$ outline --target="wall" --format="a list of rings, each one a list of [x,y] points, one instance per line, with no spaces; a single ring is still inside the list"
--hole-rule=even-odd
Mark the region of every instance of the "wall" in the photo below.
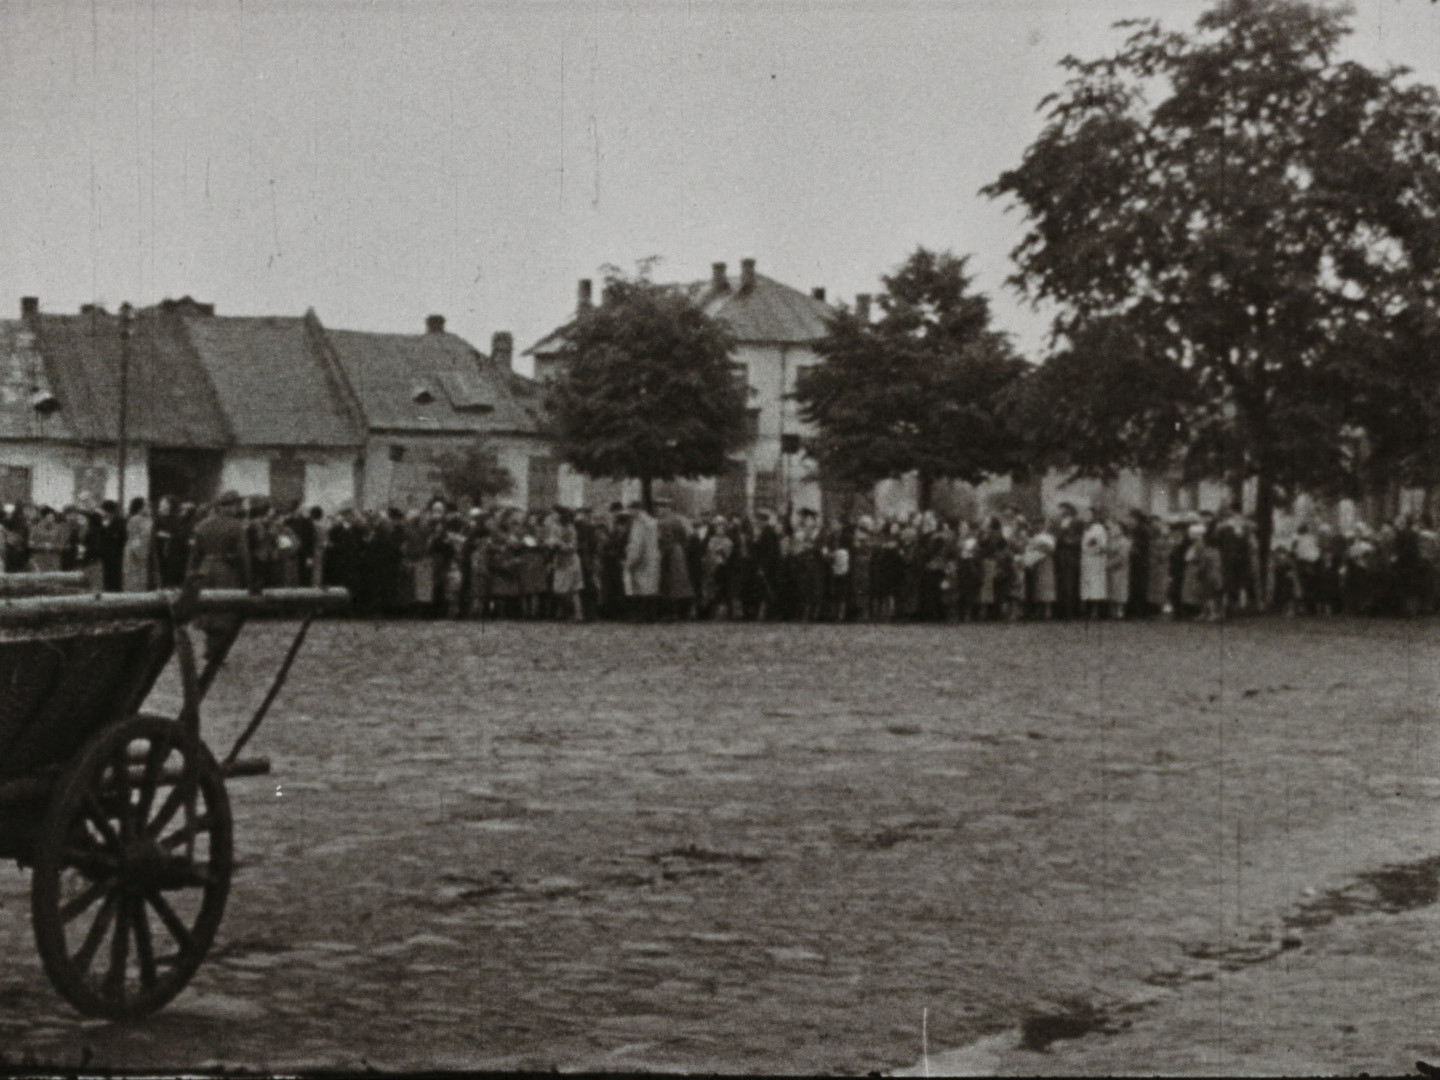
[[[233,490],[242,496],[269,495],[269,467],[270,455],[259,451],[246,450],[227,453],[221,471],[220,488],[222,492]]]
[[[355,454],[354,450],[346,450],[306,462],[304,503],[306,507],[319,506],[329,514],[347,505],[356,505],[356,483]]]
[[[473,435],[405,433],[393,435],[373,435],[364,454],[363,506],[367,509],[387,509],[392,506],[407,510],[423,508],[435,494],[436,486],[431,469],[433,460],[443,453],[462,450],[473,444]],[[495,435],[486,437],[486,443],[495,450],[498,463],[509,471],[514,483],[512,491],[495,499],[497,505],[525,508],[528,504],[529,458],[548,457],[552,453],[549,441],[539,436]],[[577,478],[567,479],[563,469],[560,480],[560,500],[567,505],[581,504],[565,502],[567,495],[573,495]],[[392,447],[402,450],[399,462],[392,460]]]
[[[356,503],[355,480],[355,451],[351,449],[287,451],[248,448],[227,453],[221,471],[220,488],[221,492],[232,490],[243,496],[269,496],[271,492],[270,462],[283,456],[305,463],[305,484],[304,505],[308,507],[317,505],[330,514]]]
[[[816,463],[802,455],[782,454],[782,438],[786,435],[808,436],[812,429],[799,418],[796,404],[791,398],[800,368],[821,362],[812,349],[802,345],[773,345],[746,343],[735,349],[734,360],[744,366],[747,383],[753,391],[749,400],[750,407],[759,409],[757,438],[743,453],[747,468],[747,505],[752,505],[756,494],[755,473],[774,471],[777,479],[776,498],[782,511],[787,500],[796,507],[819,510],[821,505],[820,486],[814,477]],[[713,493],[713,482],[709,482],[709,490]]]
[[[120,497],[117,468],[118,456],[114,447],[93,449],[63,445],[26,442],[0,442],[0,465],[28,468],[31,473],[31,499],[37,504],[63,508],[76,500],[76,469],[87,466],[98,466],[106,470],[104,498],[118,501]],[[127,452],[125,499],[148,496],[148,472],[144,447],[132,446]]]

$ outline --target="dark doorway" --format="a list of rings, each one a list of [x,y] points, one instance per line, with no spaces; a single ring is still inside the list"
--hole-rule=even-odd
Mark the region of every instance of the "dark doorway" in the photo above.
[[[200,503],[214,499],[218,493],[223,461],[223,451],[161,448],[150,448],[149,453],[149,492],[152,503],[167,495],[180,502]]]

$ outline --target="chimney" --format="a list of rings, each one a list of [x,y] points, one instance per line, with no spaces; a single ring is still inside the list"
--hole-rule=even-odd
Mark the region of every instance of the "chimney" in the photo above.
[[[506,369],[511,368],[513,360],[513,335],[506,331],[497,331],[492,336],[492,343],[491,360],[493,364]]]
[[[741,260],[741,293],[749,293],[755,288],[755,258],[747,258]]]
[[[726,271],[726,264],[723,262],[717,262],[712,265],[712,289],[716,292],[726,292],[730,289]]]
[[[821,286],[812,288],[812,297],[816,300],[822,302],[826,302],[826,291],[825,287]]]
[[[432,314],[426,317],[426,332],[432,334],[439,334],[445,332],[445,316],[438,314]]]
[[[592,283],[591,279],[580,279],[578,283],[577,296],[577,314],[582,314],[593,309],[593,302]]]
[[[862,324],[870,324],[870,316],[871,294],[856,294],[855,315]]]
[[[26,296],[21,298],[21,303],[20,310],[22,318],[30,318],[38,316],[39,312],[39,298],[32,296]]]

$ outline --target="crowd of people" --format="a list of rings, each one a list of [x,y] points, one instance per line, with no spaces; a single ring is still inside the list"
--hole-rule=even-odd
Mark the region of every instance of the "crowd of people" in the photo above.
[[[1255,523],[1237,510],[1162,518],[1137,511],[1116,515],[1064,505],[1050,520],[1032,521],[1009,511],[978,521],[949,519],[929,512],[825,522],[814,512],[685,518],[661,500],[653,514],[639,506],[533,512],[504,507],[461,510],[438,498],[422,511],[303,510],[229,492],[207,507],[133,499],[124,515],[114,502],[66,508],[7,506],[2,519],[5,571],[81,569],[97,589],[130,590],[177,586],[198,569],[213,584],[260,587],[333,584],[349,589],[360,614],[462,618],[915,621],[1168,617],[1212,620],[1264,609],[1287,614],[1420,614],[1440,609],[1440,534],[1428,518],[1407,516],[1373,530],[1360,523],[1344,531],[1305,521],[1272,540],[1268,573],[1262,575]]]

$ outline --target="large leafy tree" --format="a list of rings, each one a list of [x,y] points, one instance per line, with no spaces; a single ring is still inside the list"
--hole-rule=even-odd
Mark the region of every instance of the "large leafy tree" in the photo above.
[[[1023,464],[1022,445],[1010,430],[1000,408],[1005,391],[1028,369],[1002,334],[992,328],[988,298],[973,291],[965,259],[919,248],[892,274],[881,279],[886,289],[878,298],[881,316],[871,323],[852,311],[841,311],[831,318],[828,335],[814,347],[824,362],[802,372],[795,393],[802,418],[816,426],[817,434],[807,441],[807,450],[826,474],[861,486],[914,472],[919,476],[921,507],[928,506],[934,482],[943,478],[977,482],[992,475],[1019,471]]]
[[[610,271],[600,305],[580,315],[565,331],[547,401],[563,458],[589,477],[639,478],[647,507],[651,502],[653,481],[716,475],[724,469],[728,454],[745,443],[748,392],[731,357],[734,344],[729,332],[690,301],[683,291],[649,282],[644,269],[633,277]]]
[[[1434,89],[1411,82],[1403,69],[1372,70],[1339,55],[1349,25],[1344,11],[1291,0],[1221,0],[1189,35],[1165,31],[1151,20],[1123,24],[1131,34],[1117,54],[1095,61],[1066,58],[1067,87],[1042,102],[1048,122],[1019,165],[983,191],[1018,203],[1028,222],[1013,281],[1034,300],[1054,305],[1054,353],[1022,396],[1022,411],[1047,419],[1047,449],[1091,474],[1126,465],[1181,461],[1192,474],[1256,480],[1261,541],[1268,541],[1272,507],[1288,488],[1330,489],[1357,478],[1356,464],[1424,472],[1438,431],[1435,388],[1440,385],[1435,316],[1440,280],[1440,109]]]

